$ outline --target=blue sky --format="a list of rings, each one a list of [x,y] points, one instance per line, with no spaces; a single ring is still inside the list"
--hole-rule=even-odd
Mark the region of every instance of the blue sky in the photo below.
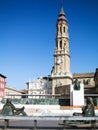
[[[0,57],[0,73],[6,76],[7,85],[11,86],[18,89],[22,89],[26,88],[26,83],[27,81],[35,79],[40,76],[49,76],[53,65],[54,57],[53,57],[55,45],[56,29],[56,24],[62,0],[0,0]],[[95,72],[95,70],[98,66],[98,28],[98,0],[63,0],[63,5],[66,16],[69,26],[69,37],[71,61],[71,72],[76,73]]]

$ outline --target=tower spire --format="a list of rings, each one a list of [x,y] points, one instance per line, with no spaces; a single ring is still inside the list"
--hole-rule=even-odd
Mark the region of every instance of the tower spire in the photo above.
[[[64,15],[65,17],[64,9],[63,8],[63,4],[61,4],[60,12],[59,15]]]
[[[60,22],[64,21],[67,22],[66,18],[65,17],[64,9],[63,8],[63,4],[61,4],[60,13],[59,11],[58,23],[60,20]]]

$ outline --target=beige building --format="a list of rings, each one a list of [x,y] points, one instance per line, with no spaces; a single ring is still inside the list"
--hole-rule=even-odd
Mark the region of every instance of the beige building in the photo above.
[[[76,78],[77,79],[81,82],[84,83],[84,87],[86,88],[90,87],[89,88],[95,87],[95,83],[94,78],[95,73],[93,72],[91,73],[74,73],[73,76],[73,82]]]
[[[84,84],[84,91],[86,97],[88,95],[89,97],[89,94],[96,94],[97,92],[96,91],[95,82],[94,78],[95,72],[91,72],[93,73],[79,73],[75,74],[74,72],[73,77],[73,82],[75,79],[79,79],[77,80]]]
[[[57,22],[56,29],[57,30],[56,33],[56,43],[54,55],[54,65],[51,73],[52,83],[52,94],[55,94],[55,87],[57,87],[63,85],[67,85],[72,84],[72,75],[70,71],[70,59],[69,44],[68,28],[67,18],[66,20],[65,15],[63,8],[64,7],[61,7],[59,15]]]
[[[94,98],[93,99],[95,100],[95,102],[98,95],[98,83],[97,85],[98,81],[98,76],[97,72],[95,73],[74,73],[73,76],[73,83],[77,78],[78,80],[78,81],[84,84],[84,96],[85,98],[89,96]],[[62,104],[65,105],[70,105],[70,85],[62,85],[64,86],[59,86],[55,88],[55,94],[59,94],[60,96],[57,97],[61,99],[62,99]],[[63,101],[64,98],[64,103]],[[66,103],[65,101],[66,99]]]
[[[7,86],[5,86],[5,94],[4,98],[21,98],[23,96],[21,96],[23,92],[11,87]]]

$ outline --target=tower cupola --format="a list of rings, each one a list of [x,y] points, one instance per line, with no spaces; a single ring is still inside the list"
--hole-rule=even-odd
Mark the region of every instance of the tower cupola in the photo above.
[[[62,5],[60,11],[59,15],[58,22],[63,22],[63,21],[67,22],[66,17],[65,19],[65,14],[63,8],[63,7]]]

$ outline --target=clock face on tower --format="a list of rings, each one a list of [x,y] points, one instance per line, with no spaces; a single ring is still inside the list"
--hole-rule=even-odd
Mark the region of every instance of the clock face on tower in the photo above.
[[[56,62],[59,66],[62,62],[63,64],[63,62],[62,58],[57,58]]]

